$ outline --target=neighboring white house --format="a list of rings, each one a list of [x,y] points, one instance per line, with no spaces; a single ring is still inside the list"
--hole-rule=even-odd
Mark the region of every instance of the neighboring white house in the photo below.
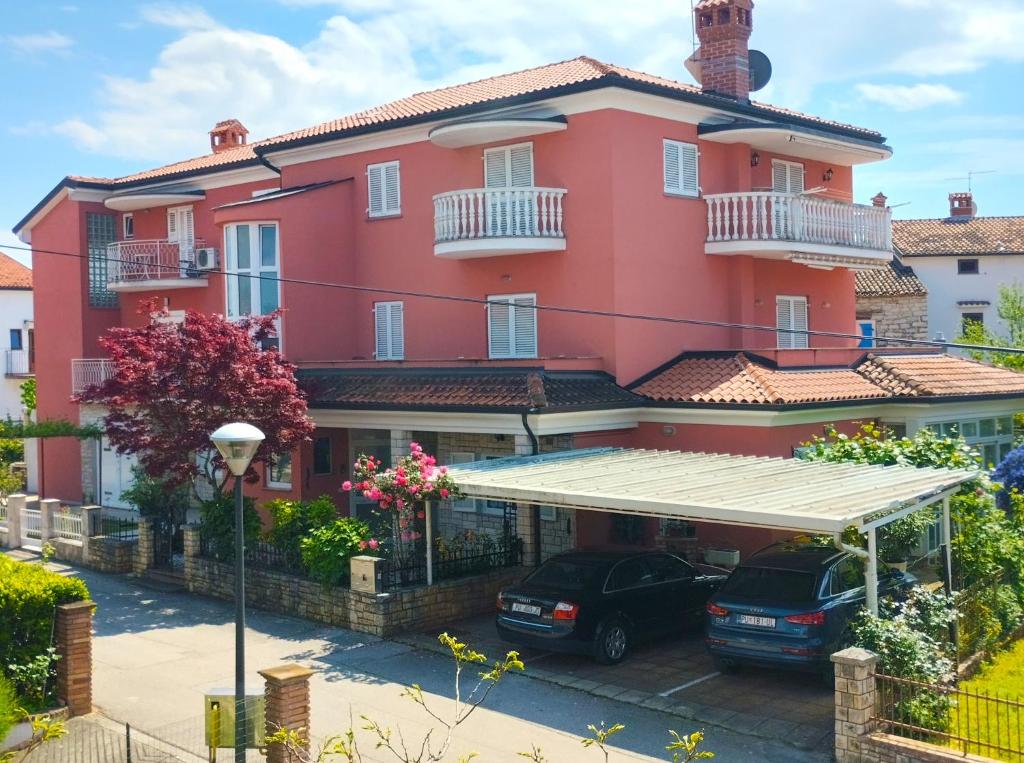
[[[3,349],[3,378],[0,384],[0,418],[20,419],[22,412],[20,397],[20,385],[34,374],[34,348],[32,270],[0,251],[0,333],[0,345]]]
[[[938,219],[893,220],[893,244],[897,255],[910,266],[927,288],[928,338],[942,337],[951,341],[960,336],[965,320],[979,321],[996,334],[1006,335],[1006,328],[997,315],[999,286],[1016,282],[1024,286],[1024,216],[978,217],[971,193],[950,193],[950,216]]]

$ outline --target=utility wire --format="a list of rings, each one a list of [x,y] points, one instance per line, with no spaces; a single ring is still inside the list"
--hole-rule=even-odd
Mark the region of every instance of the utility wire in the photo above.
[[[699,319],[649,315],[553,305],[536,304],[532,308],[538,311],[671,324],[735,329],[857,340],[869,338],[877,342],[886,342],[925,347],[962,349],[970,351],[1024,354],[1024,348],[1003,347],[934,340],[925,340],[877,335],[870,337],[858,334],[807,329],[786,329],[774,326]],[[239,272],[215,270],[205,272],[209,274],[275,282],[404,297],[473,304],[486,306],[495,302],[485,298],[369,286]],[[90,255],[5,244],[4,248],[88,260]],[[181,272],[181,265],[146,264],[146,268],[161,271]],[[108,263],[139,264],[131,260],[104,256],[103,260]]]

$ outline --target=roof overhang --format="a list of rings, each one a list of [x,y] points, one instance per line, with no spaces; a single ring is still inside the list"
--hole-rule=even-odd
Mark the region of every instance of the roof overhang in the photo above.
[[[205,192],[198,190],[186,190],[184,191],[153,191],[117,194],[107,197],[103,203],[107,208],[117,211],[130,211],[181,204],[186,204],[196,201],[200,201],[206,199]]]
[[[547,118],[498,118],[467,120],[441,125],[432,129],[429,133],[429,140],[436,145],[448,148],[457,148],[510,140],[567,130],[567,119],[563,116]]]
[[[844,165],[858,165],[886,160],[892,156],[892,148],[882,143],[859,139],[800,125],[769,123],[759,123],[743,121],[725,124],[701,124],[698,129],[699,136],[707,141],[731,144],[747,144],[754,148],[768,152]]]
[[[851,525],[866,531],[945,498],[979,475],[978,471],[814,462],[791,459],[632,449],[598,448],[522,457],[513,457],[449,466],[449,472],[467,497],[591,510],[838,535]]]

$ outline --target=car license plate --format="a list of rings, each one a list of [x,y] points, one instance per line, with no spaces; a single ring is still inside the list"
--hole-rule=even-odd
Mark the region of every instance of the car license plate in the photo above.
[[[756,616],[752,615],[740,614],[736,617],[739,624],[750,625],[761,627],[772,628],[776,627],[776,618],[772,617]]]
[[[514,602],[511,607],[512,611],[531,615],[538,616],[541,614],[541,607],[537,606]]]

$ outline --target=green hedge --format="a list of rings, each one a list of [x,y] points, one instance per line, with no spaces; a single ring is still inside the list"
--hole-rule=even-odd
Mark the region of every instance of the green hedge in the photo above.
[[[66,577],[50,571],[38,564],[16,561],[0,553],[0,671],[5,671],[10,663],[25,663],[42,654],[51,646],[56,607],[61,604],[89,599],[90,595],[84,581],[75,577]]]

